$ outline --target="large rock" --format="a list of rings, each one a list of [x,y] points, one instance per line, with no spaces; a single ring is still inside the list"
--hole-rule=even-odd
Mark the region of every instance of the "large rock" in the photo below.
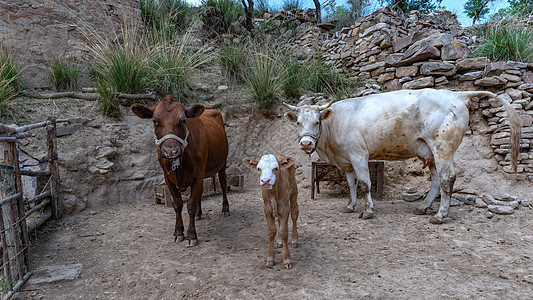
[[[438,75],[445,76],[452,76],[456,74],[456,69],[455,65],[449,63],[439,62],[427,62],[422,64],[420,68],[420,73],[423,75],[430,75],[434,76]]]
[[[476,58],[470,58],[460,59],[456,61],[455,65],[458,71],[462,71],[478,69],[482,69],[486,67],[490,62],[489,58],[483,57],[478,57]]]
[[[485,67],[484,72],[487,77],[500,75],[502,73],[507,69],[507,65],[506,62],[500,61],[498,62],[492,62]]]
[[[444,45],[441,50],[441,59],[444,60],[454,60],[467,58],[470,53],[470,51],[467,45],[466,44],[455,41]]]
[[[401,90],[402,89],[402,85],[397,78],[387,82],[385,82],[384,86],[385,90],[390,92],[391,91]]]
[[[511,206],[493,205],[488,205],[488,210],[493,213],[502,214],[511,214],[514,212],[514,208],[510,207]]]
[[[476,80],[474,83],[474,85],[484,86],[487,87],[494,86],[498,86],[503,85],[507,83],[507,80],[499,76],[495,76],[491,77],[487,77],[480,79]]]
[[[407,66],[403,67],[398,67],[396,70],[396,77],[400,78],[408,76],[413,77],[417,75],[418,71],[418,66]]]
[[[434,77],[429,76],[431,77],[425,77],[421,78],[408,82],[404,83],[402,87],[404,89],[419,89],[429,87],[433,87],[434,85]]]
[[[410,57],[421,49],[428,46],[439,48],[446,44],[447,44],[453,41],[453,37],[449,34],[445,33],[438,33],[440,34],[435,34],[416,42],[407,49],[405,53],[405,57]]]
[[[415,62],[431,59],[440,57],[440,52],[436,47],[432,46],[425,46],[409,57],[401,60],[396,65],[400,66],[405,65],[409,65]]]
[[[459,75],[458,78],[461,81],[470,81],[478,79],[483,75],[483,71],[476,71],[472,72],[469,72],[462,75]]]

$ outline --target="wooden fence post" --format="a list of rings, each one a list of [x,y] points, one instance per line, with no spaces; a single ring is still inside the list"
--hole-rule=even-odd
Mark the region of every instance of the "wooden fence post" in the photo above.
[[[60,194],[60,185],[59,166],[57,150],[56,125],[56,120],[54,116],[49,116],[47,120],[47,139],[48,155],[50,176],[51,195],[52,217],[55,219],[62,219],[63,211]]]

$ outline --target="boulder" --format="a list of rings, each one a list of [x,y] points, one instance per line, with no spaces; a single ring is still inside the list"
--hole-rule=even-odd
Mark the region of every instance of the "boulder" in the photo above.
[[[474,85],[484,86],[487,87],[503,85],[507,83],[507,80],[499,76],[494,76],[492,77],[487,77],[479,79],[474,82]]]
[[[451,76],[455,75],[457,70],[456,69],[455,65],[449,63],[439,62],[426,62],[421,65],[420,69],[420,73],[423,75],[431,75],[433,76],[437,75],[446,76]]]
[[[398,67],[396,70],[396,77],[400,78],[408,76],[412,77],[417,75],[418,71],[418,66],[406,66],[402,67]]]
[[[409,57],[424,47],[431,46],[436,48],[440,48],[444,45],[449,43],[453,41],[453,37],[449,34],[445,33],[437,33],[439,34],[434,34],[428,37],[416,42],[409,47],[405,53],[405,57]]]
[[[470,50],[466,44],[455,41],[444,45],[441,50],[441,59],[444,60],[454,60],[467,58],[470,53]]]
[[[404,65],[409,65],[415,62],[431,59],[440,57],[440,52],[436,47],[432,46],[425,46],[419,50],[411,56],[403,59],[396,64],[397,65],[399,66]]]
[[[429,77],[425,77],[404,83],[402,86],[403,89],[419,89],[429,87],[433,87],[434,85],[434,77],[430,76]]]
[[[456,67],[458,71],[464,71],[468,70],[481,69],[486,67],[490,62],[489,58],[483,57],[478,57],[476,58],[470,58],[458,59],[455,64]]]
[[[500,61],[498,62],[492,62],[485,67],[484,72],[487,77],[499,75],[504,72],[507,68],[507,66],[506,62]]]

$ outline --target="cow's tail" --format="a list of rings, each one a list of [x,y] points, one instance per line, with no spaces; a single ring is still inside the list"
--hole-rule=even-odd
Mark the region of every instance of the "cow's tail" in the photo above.
[[[511,158],[515,173],[517,172],[517,161],[520,147],[521,131],[522,123],[520,118],[514,109],[508,101],[504,98],[500,97],[493,93],[485,91],[466,91],[464,92],[455,92],[458,96],[464,102],[467,107],[470,107],[470,99],[474,97],[485,97],[494,98],[500,101],[504,107],[507,113],[509,119],[510,133]]]

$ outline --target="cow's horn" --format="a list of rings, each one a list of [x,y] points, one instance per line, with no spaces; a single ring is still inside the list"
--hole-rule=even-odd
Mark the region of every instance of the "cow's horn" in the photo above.
[[[330,107],[333,103],[333,101],[330,102],[330,103],[320,106],[319,105],[319,110],[321,111],[326,109]]]
[[[294,110],[294,111],[298,110],[297,106],[294,106],[284,102],[282,104],[289,109]]]

